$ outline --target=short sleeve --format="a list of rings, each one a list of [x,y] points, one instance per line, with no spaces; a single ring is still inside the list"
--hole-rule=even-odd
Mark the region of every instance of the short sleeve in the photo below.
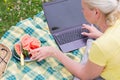
[[[93,43],[92,47],[91,47],[89,56],[89,60],[94,63],[101,66],[105,66],[107,61],[107,57],[105,53],[103,53],[105,52],[101,50],[105,50],[101,48],[103,47],[101,47],[95,43]]]

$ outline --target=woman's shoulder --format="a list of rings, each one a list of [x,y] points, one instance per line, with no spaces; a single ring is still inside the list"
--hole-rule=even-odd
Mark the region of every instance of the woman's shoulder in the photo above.
[[[120,18],[119,21],[118,19],[114,25],[109,27],[100,38],[96,39],[96,41],[95,42],[100,44],[104,43],[102,44],[109,43],[110,41],[110,44],[112,40],[112,42],[116,42],[114,41],[115,39],[120,40],[120,34],[119,36],[120,30]],[[120,41],[119,40],[119,42],[120,42]]]
[[[108,52],[112,50],[113,51],[119,48],[118,47],[120,47],[119,43],[120,44],[120,23],[119,23],[119,25],[118,24],[114,26],[115,28],[113,28],[106,32],[99,38],[96,41],[94,41],[94,45],[98,46],[100,48],[105,50],[108,51]],[[119,21],[120,22],[120,21]]]

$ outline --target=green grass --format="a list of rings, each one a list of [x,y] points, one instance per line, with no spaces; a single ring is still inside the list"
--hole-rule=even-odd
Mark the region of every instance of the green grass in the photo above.
[[[42,9],[42,0],[0,0],[0,39],[6,31],[12,26],[13,26],[18,22],[21,20],[23,20],[29,17],[33,17],[35,14],[39,13]]]

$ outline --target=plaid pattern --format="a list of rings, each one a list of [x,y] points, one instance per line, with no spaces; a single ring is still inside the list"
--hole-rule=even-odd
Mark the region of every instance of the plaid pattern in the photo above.
[[[39,62],[34,61],[32,62],[28,62],[23,66],[20,65],[20,61],[18,61],[15,57],[14,59],[13,55],[9,63],[6,71],[4,75],[1,79],[2,80],[71,80],[73,79],[73,75],[57,60],[53,58],[50,57]],[[46,24],[46,20],[44,16],[44,12],[43,11],[38,14],[33,17],[35,18],[29,18],[21,21],[16,24],[16,26],[12,26],[3,36],[0,41],[0,43],[4,44],[12,50],[14,46],[15,43],[20,40],[20,39],[24,34],[28,34],[35,37],[41,41],[43,47],[48,45],[53,46],[57,48],[59,48],[58,47],[55,42],[52,36],[49,32],[47,22]],[[66,55],[75,60],[79,62],[81,59],[82,55],[80,51],[81,50],[75,50],[70,53],[66,54]]]

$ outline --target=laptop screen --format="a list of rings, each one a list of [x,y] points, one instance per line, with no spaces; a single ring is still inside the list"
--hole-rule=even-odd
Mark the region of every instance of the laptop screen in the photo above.
[[[46,3],[43,4],[43,8],[44,10],[45,16],[47,20],[50,31],[52,32],[60,30],[65,30],[63,29],[73,27],[75,26],[79,26],[77,25],[81,26],[81,24],[86,23],[87,23],[83,16],[81,5],[81,0],[54,0],[54,1]]]

